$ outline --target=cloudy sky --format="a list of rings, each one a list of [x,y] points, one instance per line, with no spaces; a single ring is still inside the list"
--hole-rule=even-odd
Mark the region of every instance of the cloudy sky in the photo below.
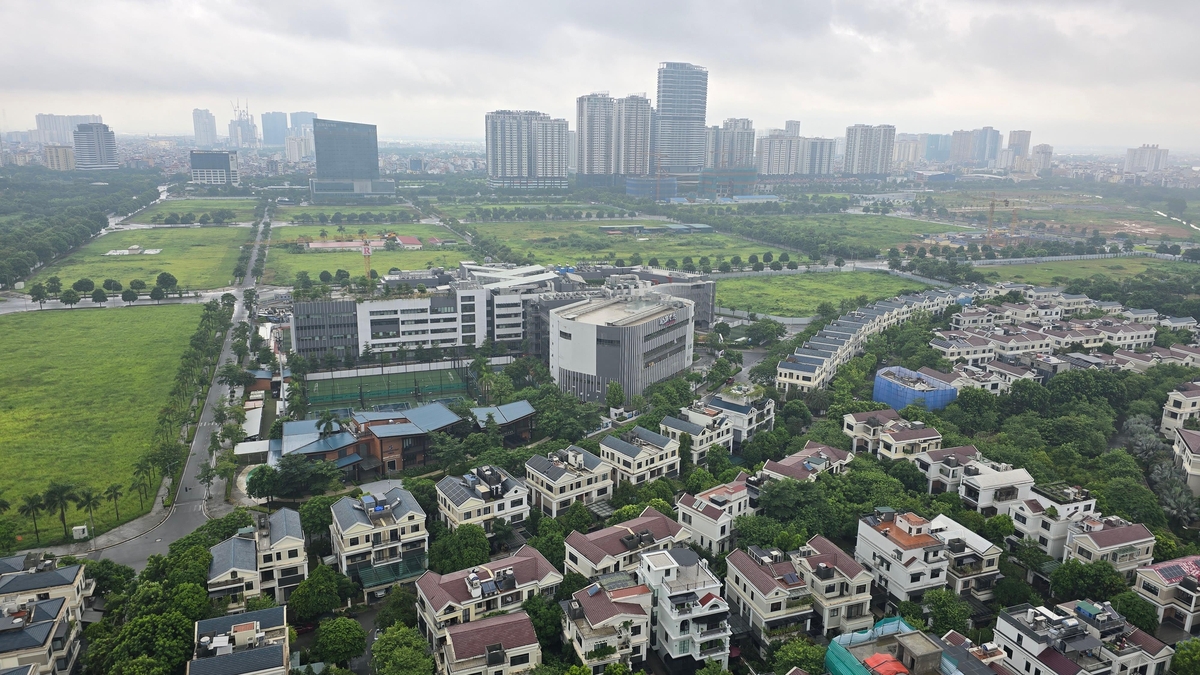
[[[232,1],[4,0],[0,5],[0,24],[7,27],[0,49],[0,122],[6,130],[33,128],[35,113],[99,113],[119,133],[191,134],[191,109],[212,109],[223,132],[234,99],[248,100],[252,112],[310,110],[329,118],[376,123],[382,140],[482,139],[484,111],[500,108],[536,109],[573,120],[575,96],[598,90],[653,93],[659,61],[689,61],[710,69],[708,123],[748,116],[760,130],[799,118],[804,135],[837,136],[851,123],[893,123],[900,132],[947,132],[989,125],[1001,130],[1032,129],[1033,143],[1048,142],[1061,149],[1158,143],[1177,151],[1200,150],[1200,92],[1195,37],[1200,27],[1200,1],[1184,0],[795,0],[777,2],[614,0],[599,2],[460,0],[385,2]]]

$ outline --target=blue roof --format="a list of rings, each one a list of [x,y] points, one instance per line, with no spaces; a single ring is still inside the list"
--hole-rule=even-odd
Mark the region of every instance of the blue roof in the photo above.
[[[299,447],[295,447],[289,451],[285,449],[284,454],[291,454],[295,453],[304,454],[322,454],[338,450],[339,449],[356,443],[357,439],[352,433],[343,431],[327,437],[318,439],[314,441]]]
[[[305,537],[298,512],[288,508],[281,508],[269,516],[270,532],[270,544],[273,546],[285,537],[293,537],[304,541]]]
[[[404,411],[403,416],[416,425],[427,431],[436,431],[452,425],[462,419],[442,403],[433,403]]]
[[[715,397],[707,404],[720,409],[732,411],[744,414],[748,413],[752,410],[752,406],[734,403]]]
[[[336,468],[345,468],[354,464],[362,461],[362,458],[359,454],[355,453],[339,458],[335,461]]]
[[[532,415],[536,412],[532,405],[526,399],[499,406],[490,406],[470,409],[477,419],[479,427],[485,427],[488,414],[491,414],[496,423],[502,425],[511,423]]]
[[[257,570],[257,550],[254,540],[236,535],[210,548],[212,559],[208,577],[210,581],[232,570],[238,570],[253,571]]]
[[[360,500],[344,496],[331,506],[332,515],[343,532],[357,523],[371,525],[370,519],[362,509]],[[382,495],[384,502],[393,504],[391,513],[398,518],[406,513],[413,513],[423,516],[427,515],[410,492],[400,488],[393,488]]]
[[[14,573],[0,576],[0,595],[4,595],[73,584],[81,569],[81,565],[72,565],[65,567],[34,573]]]
[[[666,416],[661,420],[661,424],[669,428],[696,436],[703,433],[704,427],[693,423],[670,416]]]

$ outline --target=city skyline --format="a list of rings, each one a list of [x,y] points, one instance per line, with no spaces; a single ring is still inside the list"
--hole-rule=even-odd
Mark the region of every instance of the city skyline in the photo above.
[[[112,128],[124,134],[189,135],[193,108],[214,110],[222,128],[231,111],[228,101],[249,98],[252,115],[275,110],[317,109],[339,119],[372,119],[383,139],[482,140],[481,115],[492,109],[531,109],[573,120],[575,98],[591,91],[654,92],[654,67],[665,60],[701,64],[710,71],[707,125],[729,118],[751,118],[759,129],[776,128],[789,118],[803,121],[807,136],[834,137],[851,124],[889,124],[906,133],[944,133],[987,126],[1003,131],[1032,129],[1037,139],[1058,146],[1134,147],[1149,143],[1184,151],[1200,149],[1200,132],[1189,122],[1200,95],[1192,86],[1185,37],[1200,18],[1200,9],[1189,4],[1115,2],[1081,11],[1078,3],[930,3],[897,7],[860,3],[806,3],[761,7],[732,22],[706,21],[716,4],[678,15],[656,7],[640,12],[580,7],[537,13],[520,25],[499,8],[481,5],[465,15],[435,6],[414,7],[402,14],[374,4],[347,10],[303,6],[279,12],[260,6],[248,19],[242,10],[213,4],[182,12],[151,5],[130,13],[104,1],[57,14],[40,3],[8,2],[0,13],[8,25],[25,26],[0,51],[16,63],[50,16],[68,44],[102,20],[129,50],[80,60],[68,48],[26,65],[0,85],[4,130],[33,128],[35,113],[100,111]],[[236,50],[189,49],[191,42],[212,39],[265,46],[251,68]],[[400,40],[392,29],[401,16],[429,28]],[[165,53],[153,45],[166,33],[181,47]],[[449,50],[430,41],[445,34],[465,48]],[[670,20],[680,25],[665,37],[650,28]],[[1150,42],[1154,51],[1134,48]]]

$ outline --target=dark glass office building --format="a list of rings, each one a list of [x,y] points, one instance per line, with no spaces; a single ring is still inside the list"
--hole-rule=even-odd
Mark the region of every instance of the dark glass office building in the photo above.
[[[317,180],[358,180],[379,178],[377,133],[375,125],[320,119],[313,119]]]

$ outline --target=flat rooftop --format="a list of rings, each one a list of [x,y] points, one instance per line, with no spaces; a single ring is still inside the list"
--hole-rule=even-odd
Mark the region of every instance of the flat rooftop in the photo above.
[[[672,313],[686,309],[681,303],[653,297],[649,298],[590,299],[584,304],[566,308],[559,312],[561,317],[579,322],[598,325],[636,325],[664,318]]]

